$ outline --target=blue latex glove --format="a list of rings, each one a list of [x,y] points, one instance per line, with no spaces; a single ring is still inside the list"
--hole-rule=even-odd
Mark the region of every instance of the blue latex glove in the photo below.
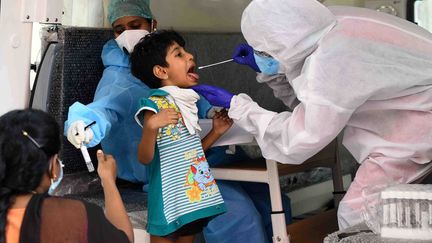
[[[247,65],[257,72],[261,72],[259,68],[256,63],[254,56],[253,48],[247,44],[243,43],[244,44],[239,44],[236,48],[232,57],[234,61],[235,62],[239,64],[246,65]]]
[[[203,85],[197,85],[192,87],[192,89],[207,99],[211,105],[226,108],[230,108],[230,104],[231,100],[234,95],[230,92],[224,89],[219,87],[202,84]]]

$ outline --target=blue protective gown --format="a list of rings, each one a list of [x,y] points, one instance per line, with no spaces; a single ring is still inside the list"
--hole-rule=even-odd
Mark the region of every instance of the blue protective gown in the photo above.
[[[145,166],[140,163],[137,158],[138,145],[141,138],[141,129],[134,119],[135,112],[137,111],[139,99],[148,95],[149,88],[131,74],[128,56],[120,49],[114,40],[110,40],[105,45],[102,52],[102,60],[105,67],[103,76],[98,85],[93,102],[87,105],[76,102],[69,108],[68,119],[65,123],[65,134],[71,123],[78,120],[83,120],[86,125],[95,120],[97,122],[91,128],[95,136],[87,146],[91,147],[100,143],[105,152],[111,154],[116,158],[119,178],[133,182],[148,184]],[[219,188],[224,199],[228,212],[213,219],[204,230],[204,236],[207,243],[236,242],[268,242],[263,222],[270,222],[270,202],[266,210],[261,210],[264,220],[254,205],[254,201],[261,201],[255,197],[251,199],[239,182],[218,181]],[[208,161],[211,165],[222,161],[240,160],[241,156],[225,154],[226,148],[215,148],[209,151]],[[209,103],[204,99],[200,99],[198,105],[200,117],[204,117],[210,107]]]
[[[105,152],[113,155],[118,163],[117,168],[117,173],[119,178],[133,182],[140,182],[147,183],[147,179],[145,166],[138,162],[137,153],[142,131],[140,127],[133,118],[137,109],[139,99],[148,95],[149,88],[142,82],[131,74],[129,64],[129,58],[118,46],[114,40],[110,40],[105,45],[102,52],[102,60],[105,67],[105,70],[96,90],[93,102],[86,106],[76,101],[69,109],[68,119],[65,123],[65,134],[71,123],[78,120],[83,120],[86,125],[93,121],[97,123],[91,127],[94,137],[87,146],[92,147],[100,143]]]

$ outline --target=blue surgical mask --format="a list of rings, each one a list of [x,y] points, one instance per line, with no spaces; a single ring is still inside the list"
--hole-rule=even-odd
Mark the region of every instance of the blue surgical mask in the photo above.
[[[263,56],[254,52],[254,55],[255,61],[261,72],[267,75],[274,75],[278,73],[279,69],[279,62],[273,58],[269,56]]]
[[[56,180],[51,179],[51,184],[49,188],[48,193],[50,195],[54,195],[55,190],[57,189],[63,178],[63,168],[64,166],[61,160],[58,160],[59,165],[60,167],[59,171],[59,175]]]

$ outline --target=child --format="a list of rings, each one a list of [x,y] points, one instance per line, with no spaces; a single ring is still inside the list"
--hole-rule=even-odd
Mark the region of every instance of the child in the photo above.
[[[147,230],[151,235],[151,242],[193,242],[195,234],[201,232],[209,218],[225,212],[224,203],[203,152],[210,147],[214,142],[230,128],[233,122],[228,117],[226,111],[217,113],[213,119],[213,128],[201,142],[198,133],[200,129],[198,122],[197,108],[195,103],[199,99],[199,95],[189,88],[197,84],[199,77],[194,71],[195,66],[194,57],[184,49],[185,42],[179,34],[173,31],[160,31],[147,35],[136,46],[130,58],[132,73],[152,89],[148,99],[142,99],[140,103],[141,108],[134,117],[140,125],[144,123],[142,136],[138,149],[138,157],[141,163],[149,165],[149,187],[148,220]]]

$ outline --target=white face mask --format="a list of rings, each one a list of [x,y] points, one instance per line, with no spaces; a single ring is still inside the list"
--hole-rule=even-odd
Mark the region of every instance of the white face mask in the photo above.
[[[125,51],[125,50],[129,53],[131,53],[136,44],[138,43],[140,39],[150,33],[146,30],[139,29],[137,30],[126,30],[121,33],[115,40],[120,48],[121,49]]]

